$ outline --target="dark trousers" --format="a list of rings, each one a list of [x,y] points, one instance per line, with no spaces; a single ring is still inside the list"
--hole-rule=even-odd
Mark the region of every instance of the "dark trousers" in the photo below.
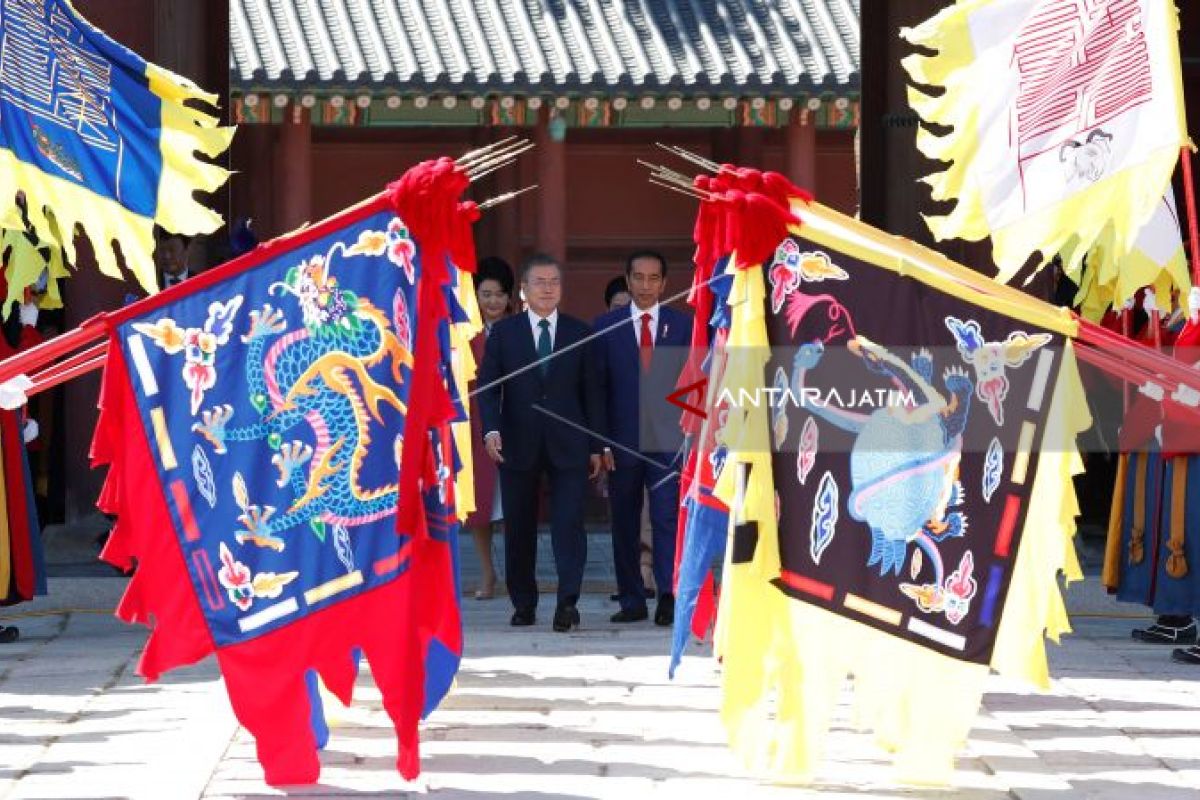
[[[583,522],[584,501],[587,484],[587,469],[565,470],[551,464],[543,450],[537,464],[530,470],[515,470],[501,464],[499,471],[504,508],[505,538],[505,580],[513,608],[533,611],[539,602],[536,575],[537,528],[540,490],[543,476],[548,476],[552,546],[558,579],[557,603],[573,606],[578,601],[586,558],[586,539]]]
[[[640,459],[620,462],[608,478],[611,511],[614,563],[621,609],[638,610],[646,608],[645,591],[640,565],[641,517],[645,490],[649,489],[649,514],[652,532],[653,566],[654,579],[660,595],[672,593],[680,487],[678,472],[672,462],[674,454],[646,454],[654,463]]]

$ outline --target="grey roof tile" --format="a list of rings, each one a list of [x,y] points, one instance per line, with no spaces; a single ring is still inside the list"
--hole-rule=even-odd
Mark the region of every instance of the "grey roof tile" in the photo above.
[[[582,93],[607,90],[771,92],[858,91],[860,64],[859,17],[861,0],[230,0],[230,82],[234,91],[360,88],[388,89],[400,92],[475,90]]]

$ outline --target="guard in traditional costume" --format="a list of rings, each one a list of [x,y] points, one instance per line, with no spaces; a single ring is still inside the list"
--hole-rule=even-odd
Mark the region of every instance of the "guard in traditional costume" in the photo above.
[[[1157,616],[1153,625],[1132,630],[1133,639],[1149,644],[1176,645],[1171,658],[1179,662],[1200,665],[1196,618],[1200,612],[1200,529],[1200,411],[1186,402],[1141,396],[1131,406],[1121,433],[1121,457],[1115,486],[1105,556],[1103,583],[1120,601],[1140,603],[1153,609]],[[1177,336],[1164,330],[1164,341],[1172,342],[1175,358],[1200,366],[1200,290],[1192,289],[1189,318]]]

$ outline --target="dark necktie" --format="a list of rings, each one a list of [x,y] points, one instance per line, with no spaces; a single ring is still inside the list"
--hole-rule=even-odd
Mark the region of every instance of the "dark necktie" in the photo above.
[[[552,346],[549,328],[551,323],[546,319],[542,319],[537,323],[540,330],[537,343],[537,352],[541,373],[544,377],[547,372],[549,364],[548,359],[552,351]]]
[[[653,350],[653,341],[651,333],[651,314],[647,312],[641,315],[641,327],[639,345],[639,352],[642,370],[645,372],[649,371]]]

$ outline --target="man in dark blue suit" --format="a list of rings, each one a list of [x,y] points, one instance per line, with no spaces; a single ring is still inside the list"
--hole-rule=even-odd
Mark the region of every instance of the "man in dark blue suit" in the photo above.
[[[673,623],[674,601],[672,590],[679,497],[678,455],[682,437],[678,410],[665,399],[675,388],[691,339],[691,317],[659,303],[666,284],[666,261],[660,253],[642,250],[627,259],[626,276],[633,302],[599,317],[595,322],[597,363],[604,392],[609,447],[604,454],[608,469],[614,560],[621,609],[611,617],[613,622],[634,622],[648,618],[644,583],[640,569],[640,531],[644,495],[648,490],[655,583],[659,593],[654,623],[665,626]]]
[[[539,254],[526,261],[520,282],[528,310],[496,322],[488,338],[478,379],[480,411],[486,452],[499,466],[505,525],[505,580],[514,609],[512,626],[534,625],[538,591],[535,577],[539,488],[544,476],[549,478],[552,545],[558,578],[557,604],[552,629],[561,633],[579,625],[578,601],[586,556],[583,511],[588,480],[600,475],[602,446],[593,433],[604,430],[603,406],[587,323],[558,312],[562,292],[560,267],[553,258]]]

